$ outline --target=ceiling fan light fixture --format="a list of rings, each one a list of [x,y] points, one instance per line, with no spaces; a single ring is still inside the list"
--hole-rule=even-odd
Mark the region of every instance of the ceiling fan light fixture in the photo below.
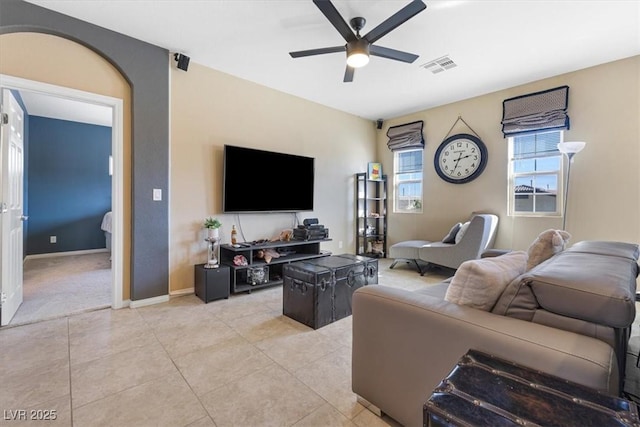
[[[358,39],[357,41],[353,42],[347,44],[347,63],[350,67],[355,68],[363,67],[368,64],[369,60],[369,44],[366,40]]]
[[[347,59],[347,63],[350,67],[355,68],[363,67],[364,66],[368,64],[369,60],[369,56],[365,54],[361,53],[355,53],[350,55]]]

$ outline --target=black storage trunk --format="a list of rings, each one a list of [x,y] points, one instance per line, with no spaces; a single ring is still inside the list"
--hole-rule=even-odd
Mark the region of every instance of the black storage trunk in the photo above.
[[[636,405],[626,400],[602,393],[578,384],[515,364],[475,350],[470,350],[458,363],[452,371],[437,387],[424,405],[423,419],[425,427],[444,426],[540,426],[557,427],[576,426],[584,427],[629,426],[640,426]]]
[[[378,284],[378,259],[358,255],[348,254],[341,254],[336,256],[349,259],[355,262],[360,262],[364,263],[365,285],[372,284]]]
[[[355,290],[370,283],[377,283],[377,264],[375,268],[375,280],[369,276],[373,268],[368,268],[364,259],[360,260],[342,256],[329,256],[285,265],[283,269],[283,314],[299,322],[316,329],[343,318],[351,315],[352,295]]]

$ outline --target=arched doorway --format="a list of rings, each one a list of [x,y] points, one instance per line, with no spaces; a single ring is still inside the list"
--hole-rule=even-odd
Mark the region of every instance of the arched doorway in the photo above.
[[[111,308],[121,308],[124,304],[123,298],[129,298],[128,272],[131,266],[125,264],[125,252],[129,252],[129,243],[125,237],[130,231],[130,203],[125,203],[126,194],[131,194],[130,185],[130,174],[125,172],[130,169],[130,132],[124,129],[130,129],[130,91],[129,84],[114,67],[94,52],[74,42],[54,36],[34,33],[13,33],[0,36],[1,55],[19,59],[12,61],[0,61],[3,65],[1,71],[37,79],[45,79],[56,84],[3,74],[0,78],[0,86],[19,92],[46,95],[63,100],[83,103],[108,108],[112,113],[112,123],[111,150],[113,158],[113,173],[111,178],[112,198],[111,206],[113,230],[111,266]],[[93,70],[87,78],[72,77],[76,87],[92,90],[98,89],[116,96],[110,96],[66,86],[71,83],[68,75],[57,76],[55,70],[47,66],[52,57],[82,65],[84,70]],[[30,58],[22,58],[16,49],[34,51],[35,56]],[[68,314],[54,308],[40,314],[46,318],[47,313]],[[22,316],[22,319],[30,319],[34,316]],[[72,304],[68,308],[78,307]]]

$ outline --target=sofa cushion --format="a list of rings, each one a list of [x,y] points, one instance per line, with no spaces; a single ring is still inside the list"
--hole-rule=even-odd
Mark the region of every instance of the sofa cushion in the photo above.
[[[459,231],[462,225],[463,224],[459,222],[452,227],[448,233],[442,240],[443,243],[455,243],[455,238]]]
[[[516,277],[505,289],[492,309],[492,313],[527,321],[532,321],[536,311],[540,307],[528,282],[520,277]]]
[[[463,223],[460,228],[455,237],[455,242],[456,244],[460,242],[466,233],[470,225],[470,221],[466,221],[468,222]]]
[[[574,251],[565,251],[556,255],[524,275],[523,279],[531,288],[540,307],[550,312],[617,328],[625,328],[635,320],[636,262],[626,257]]]
[[[466,261],[461,264],[451,281],[444,299],[456,304],[469,306],[487,311],[491,310],[507,285],[514,279],[525,272],[527,255],[525,251],[516,251],[497,257]]]
[[[604,241],[582,241],[577,243],[567,250],[571,252],[579,252],[613,256],[630,259],[635,262],[637,261],[640,254],[640,247],[636,244],[620,242]]]

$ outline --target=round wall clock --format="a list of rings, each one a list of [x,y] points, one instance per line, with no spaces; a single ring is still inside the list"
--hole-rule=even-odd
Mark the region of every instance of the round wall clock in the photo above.
[[[478,137],[468,134],[458,134],[446,138],[440,145],[435,153],[434,162],[435,169],[439,176],[444,180],[451,183],[458,184],[467,183],[478,177],[483,171],[487,163],[488,158],[488,154],[486,146]]]

